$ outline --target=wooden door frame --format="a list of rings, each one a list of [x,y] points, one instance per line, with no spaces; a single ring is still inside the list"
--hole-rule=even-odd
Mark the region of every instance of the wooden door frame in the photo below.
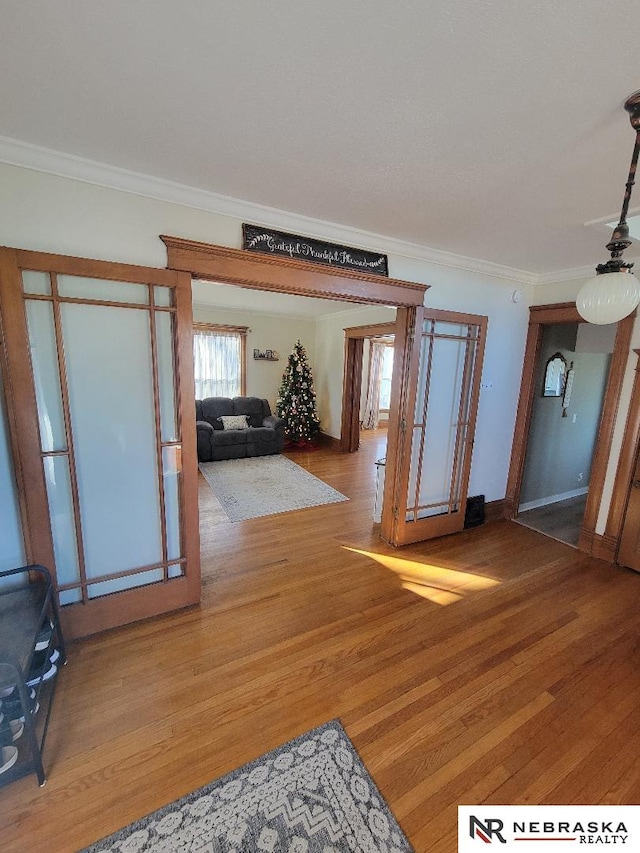
[[[193,277],[250,288],[294,295],[388,306],[407,306],[422,305],[428,285],[396,279],[384,276],[358,272],[242,250],[165,235],[160,235],[167,249],[168,269],[189,272]]]
[[[296,260],[257,253],[165,235],[160,235],[167,249],[167,268],[188,272],[195,278],[236,285],[242,287],[292,295],[341,300],[363,304],[394,306],[399,310],[423,306],[425,292],[429,289],[429,285],[347,270]],[[403,340],[402,322],[396,319],[396,323],[356,327],[359,331],[347,336],[343,382],[343,405],[341,427],[340,451],[348,452],[358,446],[353,447],[358,411],[354,415],[353,396],[361,379],[362,339],[369,334],[380,335],[380,328],[392,328],[397,341]],[[398,428],[398,421],[390,410],[388,439],[394,447],[393,428]],[[345,410],[345,398],[349,404]]]
[[[343,386],[340,449],[344,452],[354,452],[358,450],[360,442],[360,404],[362,389],[362,380],[364,340],[368,338],[395,335],[397,330],[397,322],[376,324],[345,328],[345,362]]]
[[[604,559],[608,559],[611,554],[616,561],[620,545],[629,500],[640,448],[640,349],[633,349],[637,359],[634,377],[634,381],[613,488],[612,496],[601,550],[605,552]]]
[[[635,319],[635,312],[617,324],[617,329],[598,431],[594,448],[587,501],[578,543],[578,550],[614,562],[618,541],[614,541],[598,535],[595,530],[598,517],[624,375],[629,355],[631,336]],[[519,399],[505,500],[503,518],[512,519],[517,516],[523,477],[527,444],[531,423],[533,404],[536,392],[534,380],[536,367],[541,347],[543,331],[545,325],[585,322],[578,312],[574,303],[531,306]],[[621,527],[619,511],[612,523]]]
[[[369,274],[335,269],[306,262],[256,253],[164,235],[160,235],[167,249],[167,268],[189,272],[193,277],[250,288],[295,295],[396,307],[394,370],[392,384],[387,441],[387,468],[384,491],[381,536],[385,538],[385,530],[390,530],[392,522],[390,503],[397,469],[395,457],[398,451],[400,425],[399,408],[406,395],[411,378],[404,368],[411,354],[416,308],[424,305],[424,297],[429,285]]]

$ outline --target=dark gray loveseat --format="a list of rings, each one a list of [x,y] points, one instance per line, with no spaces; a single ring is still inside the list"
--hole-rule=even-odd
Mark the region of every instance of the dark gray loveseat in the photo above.
[[[281,453],[284,445],[284,420],[272,415],[268,400],[256,397],[212,397],[196,401],[197,440],[198,458],[201,462]],[[225,428],[221,418],[246,414],[248,427],[243,429]]]

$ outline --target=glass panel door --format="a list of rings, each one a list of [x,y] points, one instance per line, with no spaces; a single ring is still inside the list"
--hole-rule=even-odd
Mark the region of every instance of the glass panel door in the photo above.
[[[410,375],[416,379],[406,398],[401,416],[397,486],[394,497],[393,544],[404,544],[454,532],[463,528],[486,326],[486,318],[419,308],[416,317]]]
[[[113,275],[115,265],[99,262],[78,262],[78,275],[73,260],[20,252],[18,258],[25,263],[17,277],[4,276],[18,282],[24,315],[24,354],[15,346],[12,356],[24,371],[26,354],[37,429],[31,432],[39,446],[22,448],[41,459],[41,478],[26,489],[27,502],[41,488],[48,512],[49,531],[35,531],[36,540],[50,537],[50,550],[63,616],[71,636],[80,636],[200,600],[198,516],[185,508],[197,506],[192,361],[179,355],[191,351],[191,312],[190,279],[186,274],[117,265],[118,276]],[[28,419],[26,407],[18,407],[20,416]]]

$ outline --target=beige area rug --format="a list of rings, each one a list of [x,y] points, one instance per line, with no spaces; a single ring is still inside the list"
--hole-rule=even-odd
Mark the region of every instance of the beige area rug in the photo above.
[[[347,500],[348,498],[308,472],[294,462],[281,455],[267,456],[200,463],[199,468],[230,520],[234,522]]]
[[[82,853],[412,853],[413,850],[337,719],[303,735],[247,765],[167,806],[86,849]]]

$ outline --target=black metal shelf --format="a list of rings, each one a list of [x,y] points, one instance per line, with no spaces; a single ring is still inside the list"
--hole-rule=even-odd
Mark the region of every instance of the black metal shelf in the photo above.
[[[24,725],[23,735],[13,744],[19,749],[16,763],[0,775],[0,787],[35,772],[42,787],[46,779],[42,758],[56,687],[57,675],[45,682],[42,678],[54,647],[59,650],[58,667],[66,662],[65,646],[51,576],[45,567],[37,564],[0,572],[0,579],[14,578],[18,586],[0,591],[0,693],[13,687],[11,699],[19,698]],[[42,650],[43,663],[40,672],[35,675],[40,678],[32,688],[25,685],[31,671],[35,647],[42,623],[49,618],[53,627],[47,648]],[[31,699],[31,690],[35,690],[35,697]],[[1,697],[0,702],[9,698]]]

